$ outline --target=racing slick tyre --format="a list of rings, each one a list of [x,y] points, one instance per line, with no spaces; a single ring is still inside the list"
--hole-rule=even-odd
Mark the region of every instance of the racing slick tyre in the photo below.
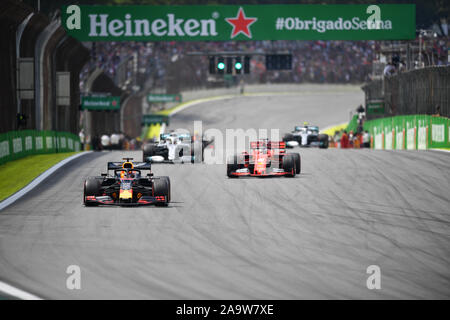
[[[327,149],[329,145],[329,138],[327,134],[319,134],[318,139],[320,143],[319,146],[319,148],[322,148]]]
[[[96,178],[87,178],[89,179],[85,180],[84,189],[83,203],[87,206],[94,206],[98,204],[86,203],[86,197],[89,196],[96,196],[100,195],[100,180]]]
[[[194,141],[191,145],[191,163],[199,163],[203,162],[203,147],[202,143],[198,142],[199,141]]]
[[[230,157],[227,162],[227,176],[230,178],[236,178],[237,176],[232,175],[232,173],[242,168],[242,164],[239,163],[239,158],[236,154],[235,156]]]
[[[143,151],[143,162],[147,162],[147,158],[155,155],[156,146],[153,144],[148,144],[144,146]]]
[[[170,180],[166,177],[160,177],[153,180],[153,196],[165,196],[166,201],[162,203],[160,202],[156,203],[157,206],[167,206],[169,201],[170,195]]]
[[[292,141],[294,140],[294,136],[291,134],[287,134],[283,137],[283,141],[285,142]]]
[[[295,177],[296,173],[295,166],[295,161],[294,157],[290,154],[288,154],[283,157],[283,167],[284,171],[288,173],[286,176],[289,177]]]
[[[301,161],[300,154],[298,153],[291,153],[293,154],[289,154],[293,157],[295,165],[295,170],[296,174],[300,174],[301,172]]]
[[[292,146],[288,145],[288,142],[292,141],[296,141],[295,137],[291,134],[287,133],[289,134],[286,134],[283,138],[283,140],[286,144],[286,148],[293,148]]]
[[[165,180],[168,186],[168,194],[167,199],[168,201],[166,202],[170,202],[171,200],[171,189],[170,178],[167,176],[161,176],[160,179]]]

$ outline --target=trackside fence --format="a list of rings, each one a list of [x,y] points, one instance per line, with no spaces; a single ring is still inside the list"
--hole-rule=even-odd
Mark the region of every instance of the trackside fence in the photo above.
[[[80,140],[78,136],[74,134],[65,132],[26,130],[22,130],[20,131],[11,131],[6,133],[0,134],[0,164],[3,164],[9,161],[15,160],[29,155],[40,154],[80,151],[81,147]]]
[[[438,114],[445,117],[450,117],[450,65],[448,66],[435,66],[418,69],[400,73],[394,76],[372,81],[361,87],[365,94],[367,120],[400,115],[409,115],[424,114],[429,115]],[[367,112],[368,103],[375,100],[384,102],[384,110],[380,113],[371,113]]]
[[[371,145],[373,149],[394,150],[424,150],[432,148],[450,148],[449,134],[450,128],[450,119],[445,117],[441,117],[425,115],[408,115],[404,116],[397,116],[372,120],[364,122],[364,130],[368,130],[371,136]]]

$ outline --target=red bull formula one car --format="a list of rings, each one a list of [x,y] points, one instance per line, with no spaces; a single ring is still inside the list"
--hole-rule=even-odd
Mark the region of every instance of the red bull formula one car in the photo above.
[[[227,177],[234,178],[244,176],[255,176],[259,177],[280,176],[293,177],[301,172],[301,161],[299,153],[286,153],[286,146],[284,142],[277,142],[266,140],[259,140],[250,143],[250,153],[244,151],[241,155],[236,155],[230,158],[227,163]]]
[[[152,205],[167,206],[170,201],[170,178],[165,176],[155,177],[151,171],[151,164],[144,162],[132,162],[133,158],[124,158],[122,162],[109,162],[107,167],[108,173],[86,179],[84,183],[84,190],[83,201],[86,206],[111,205],[129,206],[148,205]],[[143,176],[143,171],[150,171],[147,175]],[[114,175],[109,175],[109,171],[113,171]]]

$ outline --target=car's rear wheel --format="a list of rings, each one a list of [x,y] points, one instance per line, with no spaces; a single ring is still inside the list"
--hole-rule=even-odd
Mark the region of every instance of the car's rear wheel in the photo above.
[[[287,177],[295,177],[296,172],[295,167],[295,161],[291,154],[288,154],[283,157],[283,168],[286,173],[287,171]]]
[[[165,202],[157,202],[156,205],[161,206],[167,206],[169,202],[170,196],[170,181],[168,177],[158,177],[160,178],[155,178],[153,181],[153,196],[164,196],[165,198]]]
[[[329,138],[327,134],[319,134],[318,138],[319,142],[319,148],[324,148],[324,149],[328,148],[329,144]]]

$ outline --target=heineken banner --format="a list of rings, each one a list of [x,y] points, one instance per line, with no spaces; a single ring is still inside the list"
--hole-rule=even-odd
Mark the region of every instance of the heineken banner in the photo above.
[[[120,108],[120,97],[116,96],[84,96],[81,100],[81,104],[82,110],[119,110]]]
[[[148,94],[147,97],[147,101],[150,102],[180,102],[182,101],[181,94]]]
[[[62,7],[62,24],[70,36],[82,41],[217,41],[240,40],[390,40],[415,39],[415,4],[378,5],[267,5],[185,6],[101,6],[71,5]]]

